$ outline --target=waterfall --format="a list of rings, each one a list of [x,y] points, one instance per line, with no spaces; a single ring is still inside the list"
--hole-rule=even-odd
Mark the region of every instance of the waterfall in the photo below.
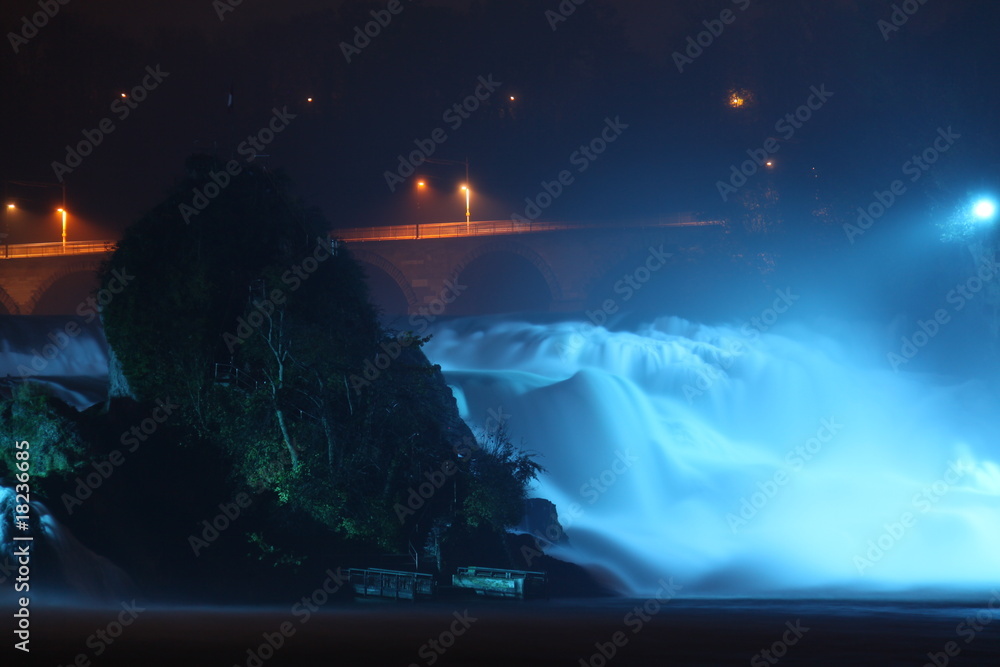
[[[0,321],[0,391],[11,391],[16,383],[28,382],[44,387],[47,392],[79,410],[83,410],[108,399],[109,349],[99,319],[71,316],[1,316]]]
[[[703,325],[676,318],[662,318],[632,331],[615,332],[571,321],[541,324],[474,317],[440,324],[425,349],[432,362],[440,364],[469,426],[485,428],[501,414],[513,436],[548,469],[531,493],[555,502],[569,544],[548,546],[549,554],[614,574],[626,591],[638,595],[654,591],[659,577],[674,576],[691,595],[750,595],[879,594],[916,589],[975,590],[1000,583],[1000,454],[996,439],[1000,420],[997,384],[892,370],[870,334],[838,332],[836,338],[797,325],[763,332],[745,327]]]
[[[132,595],[133,585],[128,575],[108,560],[86,547],[63,525],[53,516],[45,505],[38,501],[31,501],[27,531],[15,527],[16,494],[12,487],[0,486],[0,566],[12,572],[5,577],[12,582],[17,575],[18,561],[13,552],[22,544],[30,544],[30,593],[33,597],[40,588],[45,595],[64,595],[94,602],[118,602]],[[14,542],[14,535],[33,537],[31,542]]]

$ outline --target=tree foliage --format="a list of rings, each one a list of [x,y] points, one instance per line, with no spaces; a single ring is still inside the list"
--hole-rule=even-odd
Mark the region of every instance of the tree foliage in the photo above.
[[[31,476],[40,478],[55,474],[68,474],[78,469],[86,460],[86,448],[78,426],[79,415],[71,408],[49,395],[40,387],[26,383],[15,386],[10,400],[0,400],[0,436],[7,444],[27,440],[30,445]],[[0,462],[11,474],[15,469],[15,454],[18,450],[11,446],[1,448]]]
[[[470,456],[469,467],[470,484],[462,509],[468,523],[475,527],[485,524],[497,530],[504,530],[518,523],[523,518],[527,484],[545,470],[530,455],[511,443],[506,425],[502,424],[481,436],[481,447]]]
[[[189,158],[186,176],[161,203],[130,228],[102,272],[105,284],[115,270],[127,270],[136,277],[102,312],[107,336],[134,394],[139,400],[170,399],[181,405],[178,416],[190,445],[219,447],[231,460],[233,486],[273,495],[278,504],[306,513],[342,537],[401,551],[428,530],[434,517],[464,513],[499,529],[519,520],[525,485],[537,469],[509,449],[497,447],[467,460],[461,481],[451,480],[416,515],[400,517],[396,509],[430,472],[455,459],[459,444],[472,438],[459,416],[450,390],[419,348],[425,340],[382,330],[370,301],[363,273],[344,246],[328,242],[321,217],[288,197],[286,180],[261,168],[244,169],[202,209],[187,208],[225,167],[211,158]],[[365,368],[380,368],[375,379],[358,382]]]

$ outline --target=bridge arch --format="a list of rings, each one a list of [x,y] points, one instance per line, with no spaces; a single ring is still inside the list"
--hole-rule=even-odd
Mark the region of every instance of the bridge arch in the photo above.
[[[389,276],[399,288],[407,302],[408,308],[415,308],[420,302],[409,281],[402,271],[391,262],[377,253],[362,248],[350,247],[350,253],[355,261],[375,267]]]
[[[4,289],[0,285],[0,306],[6,311],[2,314],[15,315],[20,314],[20,309],[17,304]]]
[[[43,282],[39,283],[24,309],[25,313],[32,314],[37,314],[38,307],[49,294],[50,290],[65,278],[75,275],[84,276],[88,281],[92,281],[95,287],[97,287],[96,274],[104,257],[97,259],[82,259],[64,264],[58,270],[47,276]],[[81,295],[80,302],[82,302],[86,295]],[[62,313],[66,314],[76,314],[74,313]]]
[[[456,278],[475,261],[487,255],[500,252],[512,253],[526,260],[538,270],[548,287],[553,302],[563,301],[563,290],[554,271],[547,261],[536,252],[525,245],[512,240],[491,240],[475,247],[465,255],[459,263],[453,268],[453,274]]]

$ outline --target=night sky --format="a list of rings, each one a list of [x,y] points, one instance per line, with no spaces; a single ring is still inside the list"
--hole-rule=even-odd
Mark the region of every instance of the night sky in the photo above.
[[[287,108],[285,126],[257,159],[288,174],[305,203],[320,207],[333,228],[464,218],[463,165],[427,164],[391,191],[385,175],[439,128],[448,138],[434,147],[434,159],[470,162],[474,219],[510,219],[565,169],[574,180],[538,220],[613,222],[655,220],[683,211],[714,218],[739,214],[739,196],[723,202],[718,186],[752,150],[775,146],[774,165],[750,177],[747,192],[777,192],[781,222],[772,229],[799,244],[846,242],[842,226],[901,174],[905,162],[928,147],[949,126],[962,138],[915,183],[884,223],[901,234],[979,188],[996,188],[998,161],[996,3],[968,0],[929,0],[896,28],[891,3],[832,0],[822,2],[591,0],[578,5],[530,0],[494,2],[402,0],[364,49],[353,46],[357,34],[387,3],[292,0],[267,5],[249,0],[235,7],[211,1],[67,3],[36,32],[21,20],[40,11],[38,1],[5,1],[0,18],[5,34],[0,81],[4,101],[0,179],[55,182],[60,161],[106,118],[113,129],[65,178],[72,240],[111,238],[161,199],[194,151],[244,161],[251,153],[244,142]],[[59,188],[30,191],[37,216],[11,219],[10,242],[57,241]],[[797,129],[778,124],[824,86],[832,95]],[[597,158],[581,162],[577,150],[599,136],[610,119],[621,133]],[[473,111],[460,115],[452,108],[476,92],[480,79],[491,82]],[[26,198],[25,190],[8,184],[8,196]],[[418,176],[430,187],[417,195]],[[132,94],[145,81],[155,87]],[[700,35],[705,48],[689,47]]]

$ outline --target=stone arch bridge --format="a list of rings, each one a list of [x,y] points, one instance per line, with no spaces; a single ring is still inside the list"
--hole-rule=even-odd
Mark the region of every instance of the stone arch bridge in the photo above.
[[[602,294],[610,294],[619,277],[634,271],[641,280],[646,262],[658,269],[660,261],[675,265],[687,261],[721,236],[721,222],[681,217],[639,225],[591,225],[540,223],[521,224],[508,221],[463,222],[343,229],[330,234],[346,243],[354,256],[367,270],[376,302],[395,315],[415,314],[436,308],[456,312],[449,304],[460,300],[449,296],[458,280],[480,282],[487,289],[514,290],[535,308],[559,313],[579,310]],[[0,246],[0,314],[31,315],[72,314],[96,286],[96,271],[115,246],[113,241],[81,242]],[[465,315],[491,311],[475,297],[463,298],[460,311]],[[661,249],[670,259],[656,259]]]
[[[641,281],[647,259],[657,270],[664,263],[655,259],[663,253],[672,255],[665,263],[675,265],[688,260],[721,237],[721,221],[700,221],[687,216],[640,225],[594,225],[539,223],[522,224],[509,221],[442,223],[338,230],[333,234],[347,244],[355,258],[367,268],[375,294],[388,288],[397,292],[397,314],[418,314],[444,301],[449,313],[456,314],[450,303],[459,304],[453,287],[461,278],[463,287],[479,278],[480,283],[495,283],[480,292],[501,291],[508,282],[511,290],[532,291],[522,302],[552,313],[578,311],[604,294],[611,294],[618,279],[634,271]],[[460,314],[489,312],[487,304],[463,297]]]
[[[82,242],[0,245],[0,315],[51,315],[74,314],[78,304],[85,304],[85,299],[97,285],[97,272],[101,264],[111,254],[115,241],[87,241]]]

